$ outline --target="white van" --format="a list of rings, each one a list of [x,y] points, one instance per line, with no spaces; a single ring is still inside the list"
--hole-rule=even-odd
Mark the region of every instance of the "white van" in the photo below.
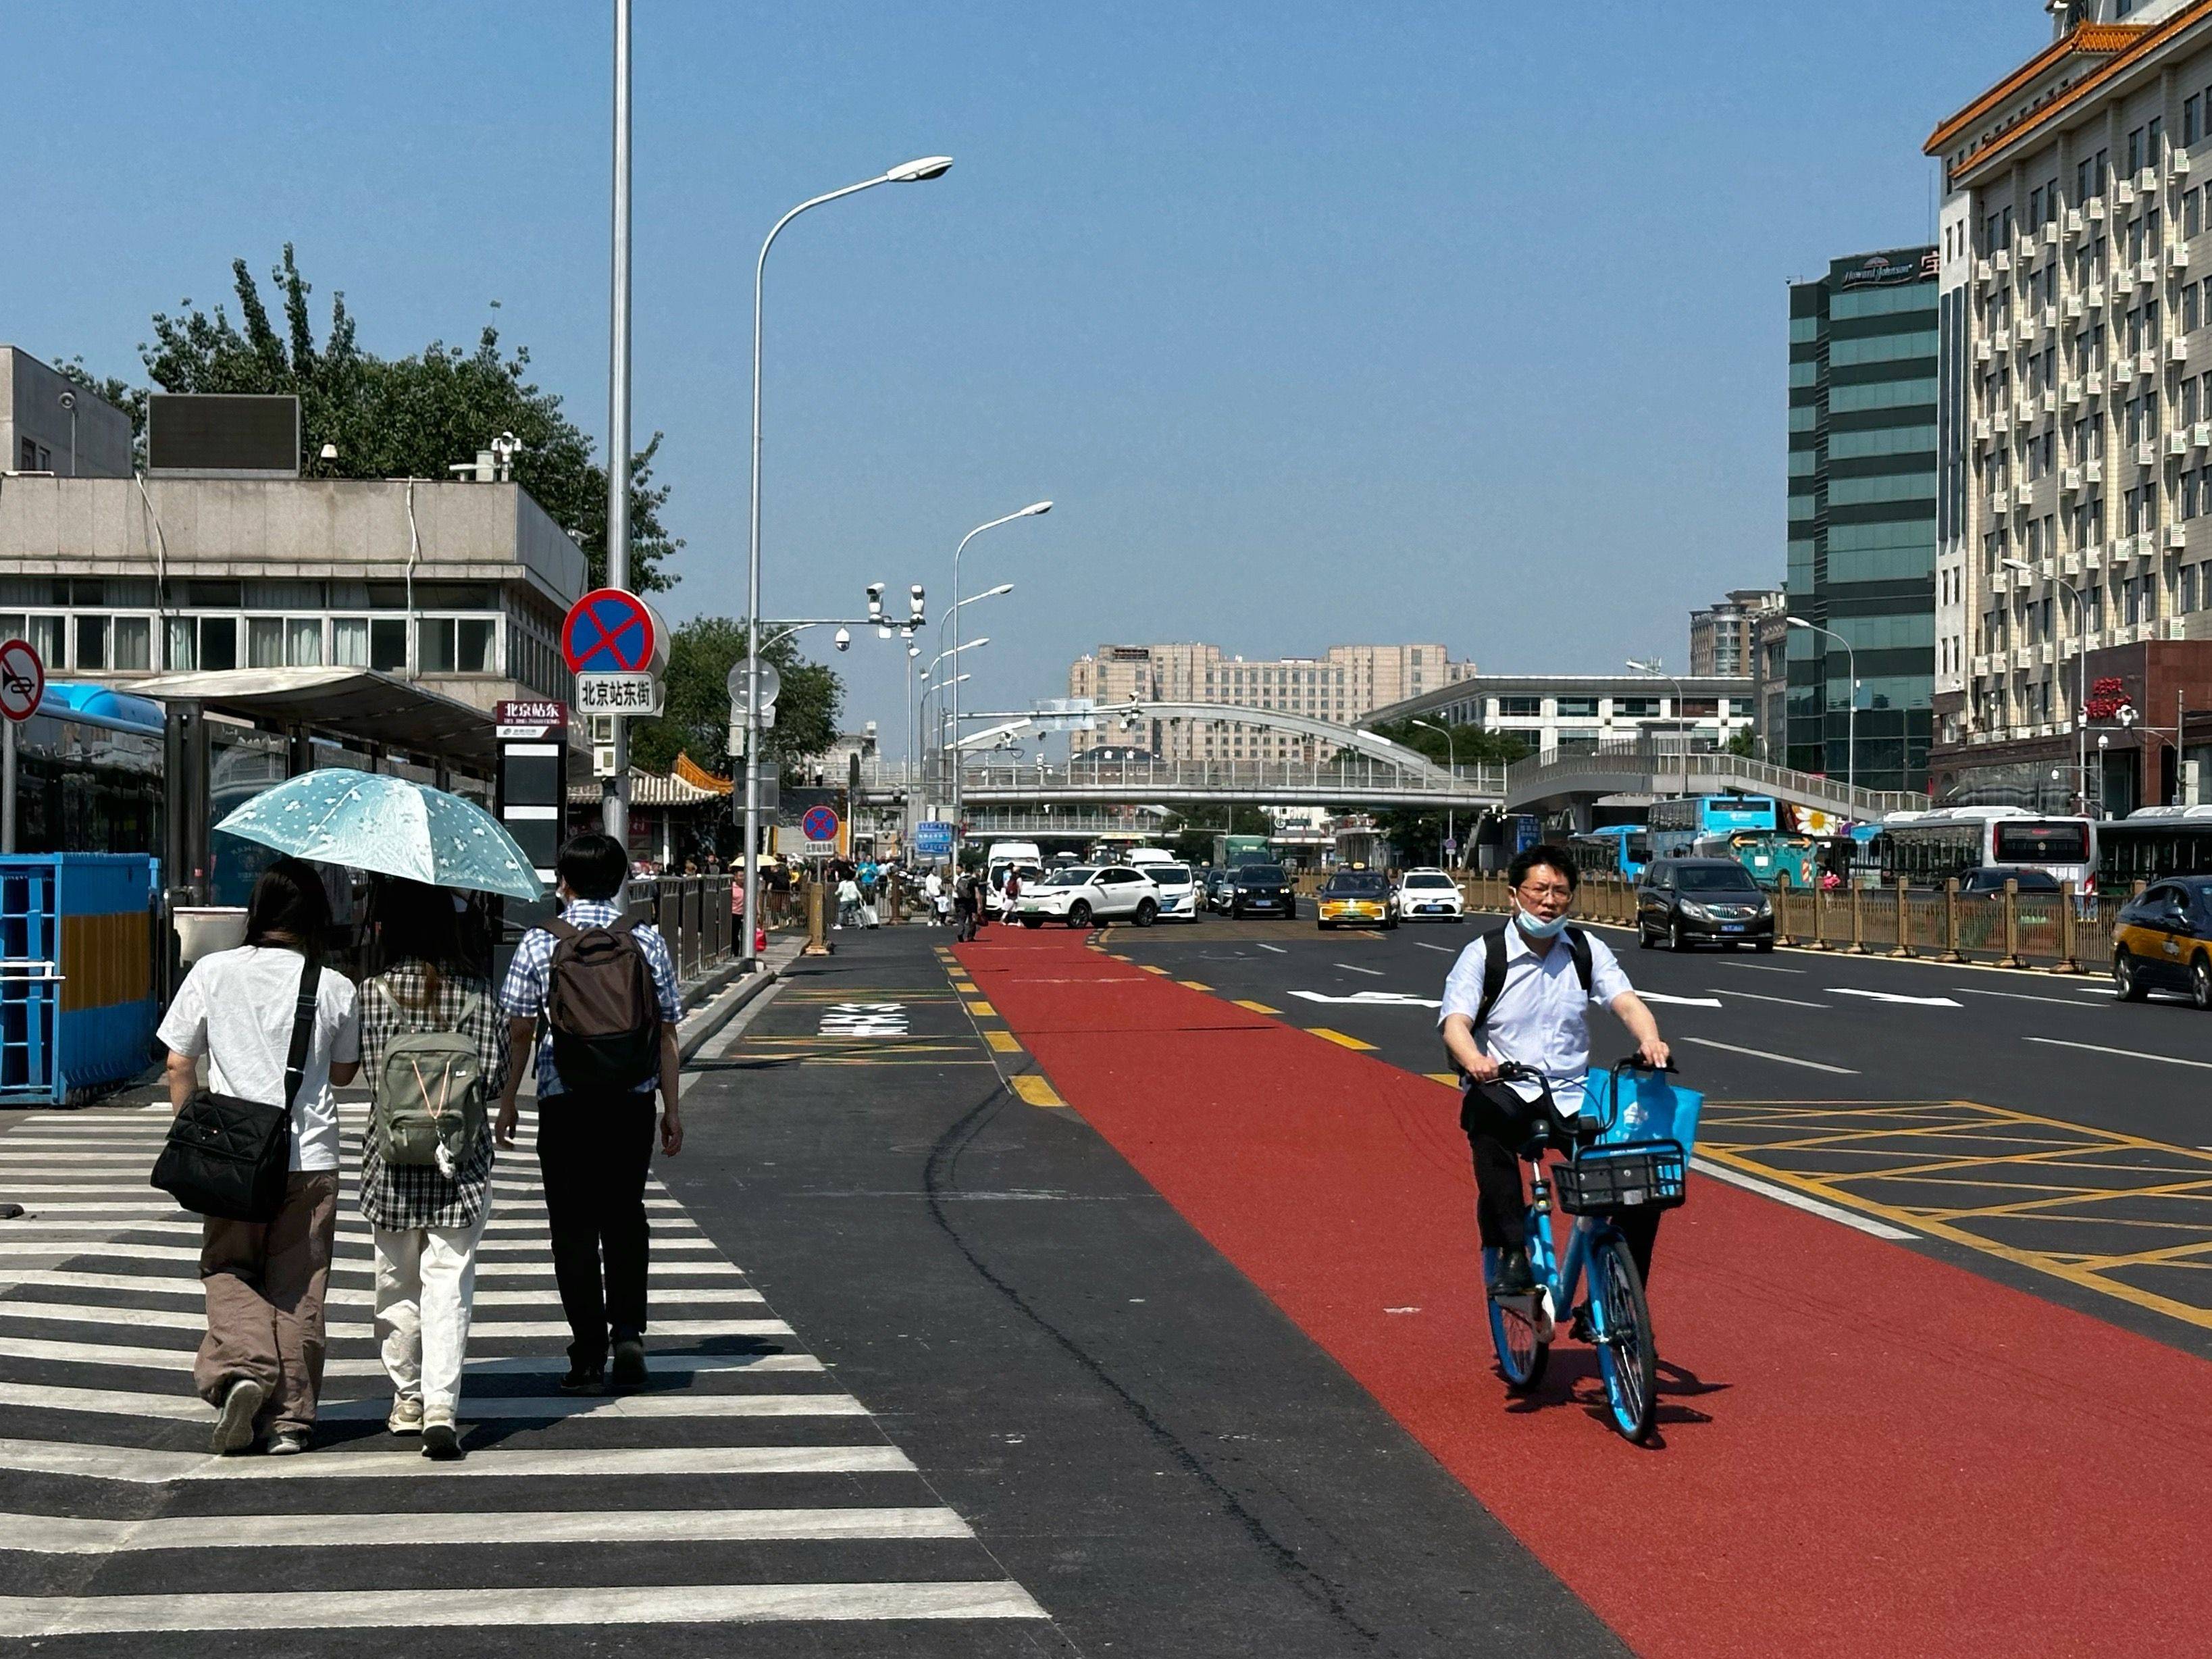
[[[1166,849],[1151,847],[1137,847],[1129,850],[1125,860],[1130,866],[1140,868],[1149,865],[1173,864],[1179,862],[1175,854]]]
[[[1004,908],[1003,890],[1008,874],[1016,870],[1024,871],[1025,882],[1030,872],[1041,870],[1043,861],[1041,850],[1036,843],[1023,842],[1001,842],[990,844],[987,850],[986,865],[987,878],[983,900],[986,911],[995,915]]]

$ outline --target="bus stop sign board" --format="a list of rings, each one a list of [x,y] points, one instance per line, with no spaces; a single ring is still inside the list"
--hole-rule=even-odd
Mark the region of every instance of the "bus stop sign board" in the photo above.
[[[621,589],[602,588],[586,594],[569,610],[561,631],[564,659],[572,673],[659,674],[665,662],[665,634],[655,613],[639,596]]]

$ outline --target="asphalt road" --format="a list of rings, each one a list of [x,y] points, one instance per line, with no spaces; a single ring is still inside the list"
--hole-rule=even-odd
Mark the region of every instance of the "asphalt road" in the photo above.
[[[1880,1162],[1899,1169],[1912,1143],[1884,1142],[1859,1158],[1766,1155],[1760,1170],[1796,1190],[1893,1224],[1918,1247],[2199,1353],[2212,1353],[2212,1275],[2191,1265],[2084,1268],[2077,1260],[2212,1246],[2212,1201],[2176,1186],[2212,1186],[2211,1022],[2178,997],[2118,1004],[2107,980],[1801,951],[1639,950],[1627,930],[1601,928],[1672,1042],[1685,1082],[1719,1103],[1820,1103],[1856,1116],[1766,1111],[1747,1138],[1730,1109],[1708,1113],[1712,1132],[1778,1143],[1894,1127],[1923,1139],[1934,1125],[1873,1115],[1878,1103],[1973,1103],[1973,1120],[1945,1126],[1946,1193],[1887,1191],[1856,1178]],[[1443,981],[1459,951],[1498,918],[1473,915],[1464,924],[1407,924],[1393,932],[1317,930],[1313,921],[1210,921],[1109,933],[1110,949],[1304,1027],[1337,1032],[1410,1072],[1437,1074],[1449,1067],[1434,1030]],[[1961,1226],[1950,1212],[2027,1202],[2059,1207],[2069,1182],[2100,1189],[2100,1203],[1996,1237],[1979,1215]],[[1602,1063],[1627,1052],[1626,1037],[1610,1014],[1593,1012],[1594,1060]],[[2063,1181],[2021,1167],[2057,1157],[2070,1167]],[[1937,1225],[1913,1212],[1942,1208]]]

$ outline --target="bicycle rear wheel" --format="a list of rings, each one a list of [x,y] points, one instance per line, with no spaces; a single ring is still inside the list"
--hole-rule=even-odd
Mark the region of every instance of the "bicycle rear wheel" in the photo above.
[[[1625,1239],[1613,1232],[1592,1253],[1590,1269],[1594,1302],[1598,1302],[1602,1327],[1598,1346],[1601,1370],[1611,1416],[1618,1431],[1632,1443],[1641,1443],[1650,1433],[1656,1406],[1656,1344],[1643,1285]]]
[[[1487,1296],[1487,1279],[1495,1273],[1495,1250],[1485,1249],[1486,1292],[1491,1330],[1501,1373],[1510,1392],[1527,1393],[1540,1383],[1548,1361],[1548,1341],[1540,1336],[1528,1304],[1505,1304]]]

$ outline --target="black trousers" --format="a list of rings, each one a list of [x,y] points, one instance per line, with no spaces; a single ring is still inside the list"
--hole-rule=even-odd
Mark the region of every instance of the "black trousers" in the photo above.
[[[1478,1190],[1477,1217],[1480,1242],[1486,1249],[1527,1248],[1526,1198],[1518,1151],[1528,1144],[1535,1111],[1508,1090],[1494,1086],[1470,1088],[1464,1098],[1460,1122],[1468,1136]],[[1650,1279],[1652,1255],[1662,1210],[1640,1208],[1620,1212],[1614,1218],[1647,1286]]]
[[[592,1367],[604,1361],[611,1341],[639,1339],[646,1329],[648,1230],[643,1193],[656,1133],[655,1093],[593,1091],[562,1092],[540,1098],[538,1146],[558,1292],[573,1337],[568,1351],[571,1364]]]

